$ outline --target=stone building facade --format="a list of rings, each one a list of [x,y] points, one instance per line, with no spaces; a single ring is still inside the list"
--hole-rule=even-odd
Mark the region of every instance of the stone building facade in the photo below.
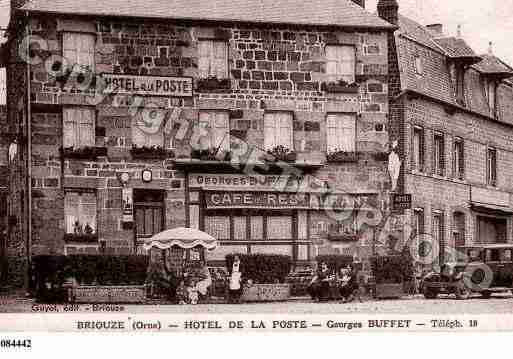
[[[390,106],[391,138],[398,141],[403,164],[398,191],[412,196],[412,209],[405,212],[407,221],[413,233],[425,233],[441,248],[439,256],[434,255],[436,261],[455,259],[458,248],[482,243],[513,243],[513,184],[511,180],[513,157],[513,84],[510,79],[513,75],[513,69],[493,55],[491,48],[488,54],[476,55],[460,36],[449,36],[444,33],[442,24],[423,26],[399,14],[398,1],[381,0],[378,5],[379,16],[400,27],[390,39],[389,55],[390,67]]]
[[[366,222],[366,211],[387,210],[390,185],[386,162],[389,149],[388,36],[394,27],[350,0],[329,1],[313,5],[277,4],[272,16],[260,2],[248,1],[244,8],[231,1],[220,2],[214,10],[204,3],[197,9],[180,8],[181,2],[131,2],[129,9],[121,0],[89,7],[87,3],[71,0],[52,4],[38,0],[19,5],[22,11],[14,11],[7,46],[9,132],[19,141],[19,152],[9,174],[9,214],[18,221],[10,223],[6,252],[11,261],[10,280],[19,284],[31,257],[40,254],[108,253],[113,254],[141,253],[145,238],[164,229],[183,226],[203,229],[218,238],[219,247],[206,255],[209,263],[222,265],[226,253],[278,253],[290,255],[297,265],[309,263],[319,254],[345,254],[363,258],[370,256],[372,232],[359,230],[358,222]],[[328,196],[336,213],[348,213],[337,220],[322,208]]]

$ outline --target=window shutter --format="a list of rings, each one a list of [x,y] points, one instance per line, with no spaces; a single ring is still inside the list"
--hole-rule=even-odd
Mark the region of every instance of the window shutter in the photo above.
[[[76,109],[77,119],[79,122],[78,130],[79,146],[95,146],[95,127],[94,110],[90,109]]]
[[[76,41],[75,36],[77,34],[71,33],[63,33],[63,56],[67,64],[70,68],[75,65],[78,61],[78,54]]]
[[[443,135],[441,135],[440,138],[439,147],[440,145],[440,157],[439,166],[440,170],[439,174],[442,176],[446,175],[445,174],[445,143]]]
[[[224,111],[216,111],[213,117],[215,122],[211,125],[213,134],[212,132],[213,137],[211,141],[213,147],[218,148],[221,150],[230,151],[229,122],[229,117],[228,112]]]
[[[339,150],[338,146],[337,135],[337,119],[336,115],[332,114],[328,114],[327,119],[327,151],[329,152],[333,152]]]
[[[213,46],[212,44],[213,49],[214,75],[219,79],[223,79],[228,78],[228,68],[227,43],[223,41],[213,41]]]
[[[77,117],[74,109],[70,108],[64,108],[63,111],[63,147],[66,148],[78,146],[78,142],[76,138],[76,135],[78,131],[77,126]]]
[[[463,179],[465,175],[465,149],[464,142],[462,141],[460,141],[459,146],[459,164],[458,162],[459,170],[459,175],[461,179]]]
[[[424,131],[422,128],[419,133],[419,138],[420,142],[419,147],[420,151],[419,156],[419,167],[420,171],[424,171],[425,169],[425,136]]]
[[[198,66],[199,74],[200,78],[206,78],[213,74],[211,67],[211,58],[213,50],[212,48],[213,44],[212,41],[199,41],[198,46],[199,55]]]
[[[293,140],[292,117],[292,115],[288,113],[282,113],[278,115],[279,123],[279,144],[280,144],[292,151],[294,149]]]
[[[271,150],[277,146],[276,135],[277,137],[277,128],[276,126],[277,122],[275,118],[273,113],[268,113],[264,115],[264,150]]]

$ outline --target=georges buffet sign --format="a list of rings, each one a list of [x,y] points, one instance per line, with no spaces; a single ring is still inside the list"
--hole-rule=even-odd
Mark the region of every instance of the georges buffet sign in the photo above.
[[[121,93],[145,95],[167,96],[184,97],[191,97],[193,94],[193,89],[192,78],[188,77],[171,77],[149,76],[128,75],[108,74],[102,74],[106,85],[105,91],[116,93]]]

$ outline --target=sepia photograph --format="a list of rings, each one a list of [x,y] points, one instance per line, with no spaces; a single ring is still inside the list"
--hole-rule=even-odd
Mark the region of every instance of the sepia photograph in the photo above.
[[[257,332],[261,331],[352,332],[448,332],[513,331],[513,0],[361,0],[0,0],[0,276],[0,332]],[[32,341],[1,336],[0,350],[29,348]]]

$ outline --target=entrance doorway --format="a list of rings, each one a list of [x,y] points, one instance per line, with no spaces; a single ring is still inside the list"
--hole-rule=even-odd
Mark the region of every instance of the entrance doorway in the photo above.
[[[164,191],[158,190],[134,189],[133,194],[135,218],[135,226],[136,246],[139,247],[143,243],[145,239],[150,237],[157,233],[161,232],[164,228],[164,215],[165,211],[164,200]]]

